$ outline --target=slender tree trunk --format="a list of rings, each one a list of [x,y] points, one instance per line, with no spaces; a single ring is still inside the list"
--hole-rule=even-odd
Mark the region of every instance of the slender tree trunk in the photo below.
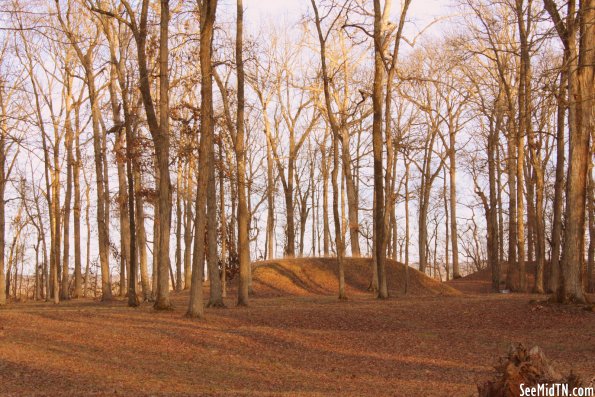
[[[183,172],[181,160],[178,160],[178,165],[176,182],[177,186],[176,191],[176,245],[175,260],[176,264],[175,285],[175,291],[181,291],[182,289],[182,240],[182,224],[183,220],[182,213],[182,182]]]
[[[315,177],[314,166],[315,168],[315,161],[313,157],[310,163],[310,185],[312,186],[311,195],[311,208],[312,212],[311,231],[311,252],[312,252],[311,256],[314,257],[316,256],[316,225],[319,220],[318,215],[318,210],[317,203],[315,195],[316,190]]]
[[[503,188],[502,183],[502,173],[500,147],[499,142],[498,133],[496,133],[495,141],[496,147],[495,149],[496,153],[496,163],[497,165],[496,170],[497,178],[496,182],[497,188],[497,198],[498,222],[498,254],[500,278],[502,282],[502,264],[505,258],[504,241],[505,234],[504,233],[504,207],[502,203],[502,193]]]
[[[159,258],[158,254],[159,250],[160,239],[159,212],[159,204],[155,199],[153,202],[153,241],[152,264],[152,280],[151,297],[154,302],[157,298],[159,278]],[[160,178],[159,177],[157,172],[156,179]],[[170,265],[167,264],[167,271]]]
[[[405,159],[406,164],[405,167],[405,217],[405,281],[405,288],[404,293],[407,294],[409,287],[409,256],[410,234],[409,209],[409,177],[410,163]]]
[[[293,182],[293,162],[290,157],[288,168],[288,178],[287,186],[284,187],[284,193],[286,208],[286,215],[287,219],[286,226],[286,240],[285,257],[295,257],[295,220],[293,196],[294,185]],[[239,215],[238,220],[239,222]]]
[[[67,106],[65,125],[65,147],[67,158],[67,173],[65,199],[64,206],[63,217],[64,249],[62,261],[62,272],[61,299],[65,300],[69,299],[69,271],[70,237],[70,221],[72,190],[72,178],[73,180],[72,170],[74,161],[73,150],[73,135],[72,126],[70,118],[71,103],[70,92],[70,87],[67,88],[68,93]]]
[[[209,155],[209,161],[211,165],[209,168],[209,174],[207,192],[207,265],[209,273],[210,291],[209,289],[210,297],[207,307],[225,307],[223,300],[222,293],[221,279],[219,274],[219,270],[217,246],[217,206],[216,191],[215,164],[214,148],[211,148]]]
[[[536,185],[535,171],[532,165],[533,161],[530,145],[530,136],[528,135],[527,159],[525,162],[525,187],[524,189],[526,193],[526,209],[527,219],[526,226],[527,256],[526,258],[528,263],[532,263],[537,253],[537,247],[536,224],[537,222],[535,193]]]
[[[237,0],[236,60],[238,80],[237,107],[237,124],[235,148],[237,161],[238,215],[238,250],[240,273],[240,278],[238,290],[238,306],[246,306],[248,303],[248,298],[250,278],[249,224],[249,216],[246,199],[246,153],[244,117],[244,74],[243,51],[243,0]],[[291,204],[291,216],[288,212],[288,221],[291,219],[291,224],[288,222],[288,240],[290,237],[289,250],[291,255],[295,254],[293,231],[293,207]],[[292,181],[292,175],[289,175],[289,180]],[[293,194],[291,189],[290,194]]]
[[[445,265],[446,281],[449,281],[450,276],[449,273],[450,272],[449,255],[450,231],[449,228],[451,225],[449,219],[450,216],[448,208],[448,199],[446,187],[447,180],[445,172],[444,176],[443,197],[444,202],[445,222]]]
[[[118,206],[120,229],[120,247],[121,251],[120,262],[120,276],[119,295],[122,297],[126,295],[128,288],[126,280],[127,265],[129,268],[130,262],[130,241],[131,233],[129,220],[130,220],[129,212],[126,173],[125,165],[126,155],[124,147],[125,141],[125,133],[121,128],[116,138],[116,145],[115,150],[117,158],[118,190]],[[118,112],[118,106],[116,103],[114,111]],[[119,116],[113,120],[121,122]]]
[[[34,288],[34,292],[33,299],[36,301],[40,299],[41,293],[40,267],[39,260],[39,248],[41,241],[41,239],[38,235],[38,240],[35,246],[35,259]]]
[[[492,289],[499,292],[501,277],[499,251],[499,236],[497,212],[498,208],[497,189],[497,169],[500,163],[497,161],[498,141],[498,133],[502,118],[500,112],[495,115],[496,121],[491,123],[489,132],[487,152],[488,156],[489,192],[489,205],[488,226],[490,238],[488,249],[488,259],[492,274]],[[500,98],[497,101],[498,104]]]
[[[149,280],[147,250],[147,241],[145,225],[144,202],[142,195],[142,186],[139,166],[135,160],[132,165],[133,170],[133,182],[135,199],[136,219],[136,235],[138,238],[138,243],[139,261],[141,281],[141,288],[143,297],[143,301],[148,301],[152,294]],[[137,137],[133,134],[132,141]]]
[[[275,235],[274,231],[275,225],[275,217],[274,213],[275,207],[274,199],[275,187],[275,179],[273,174],[274,170],[273,159],[273,155],[271,145],[267,139],[267,225],[266,234],[267,232],[266,240],[267,242],[266,259],[273,259],[275,255]],[[262,112],[266,112],[265,108]]]
[[[155,146],[155,151],[157,158],[159,173],[158,215],[159,219],[159,249],[156,253],[158,260],[158,281],[155,308],[167,310],[172,308],[169,296],[170,240],[172,194],[169,167],[169,148],[170,144],[169,129],[169,67],[168,63],[169,55],[168,39],[169,23],[169,0],[161,0],[159,59],[159,126],[151,130]]]
[[[346,189],[349,221],[349,229],[351,245],[351,255],[354,257],[359,257],[361,253],[359,241],[359,213],[358,215],[359,204],[358,193],[355,185],[353,176],[350,149],[350,142],[349,131],[343,128],[341,132],[341,143],[342,153],[341,157],[343,166],[342,170],[344,175]]]
[[[216,16],[217,0],[204,0],[200,6],[200,56],[201,78],[201,113],[198,180],[196,196],[195,233],[192,280],[189,305],[186,316],[194,318],[202,318],[204,314],[203,299],[202,293],[203,287],[202,278],[204,265],[205,249],[204,237],[206,222],[206,193],[209,176],[209,168],[214,165],[209,164],[210,152],[213,148],[213,131],[214,127],[213,110],[212,67],[212,47],[214,24]]]
[[[95,161],[96,180],[97,190],[97,218],[99,255],[101,272],[101,281],[102,301],[108,301],[112,299],[112,295],[109,262],[109,232],[108,234],[109,221],[106,215],[107,210],[105,206],[105,192],[103,160],[103,155],[101,145],[100,118],[101,116],[96,91],[92,65],[86,66],[87,84],[89,91],[89,98],[91,102],[92,121],[93,131],[93,142]]]
[[[427,250],[428,238],[427,223],[428,203],[423,195],[425,195],[425,192],[420,195],[419,213],[418,218],[419,226],[418,235],[419,267],[419,271],[425,273],[428,261],[427,256]]]
[[[85,194],[86,206],[85,218],[86,228],[86,263],[84,279],[83,292],[83,297],[86,297],[89,286],[90,269],[91,257],[91,234],[90,211],[90,187],[85,174],[83,170],[83,172],[85,178],[86,186]]]
[[[509,290],[514,290],[518,288],[514,276],[514,269],[517,265],[517,259],[516,255],[517,251],[517,219],[516,166],[516,145],[514,136],[512,132],[514,127],[511,121],[511,116],[509,113],[508,134],[508,153],[507,168],[508,176],[509,198],[509,220],[508,253],[508,262],[506,283]]]
[[[450,180],[449,184],[450,188],[450,217],[452,252],[452,258],[453,280],[461,277],[459,266],[458,247],[458,233],[457,218],[456,177],[456,148],[455,146],[456,132],[450,130],[449,137],[449,162],[450,160],[449,174]]]
[[[74,194],[73,218],[74,230],[74,250],[75,258],[74,281],[74,290],[72,296],[74,298],[78,298],[82,296],[82,270],[81,247],[81,200],[80,177],[80,170],[82,162],[80,144],[80,134],[81,132],[77,126],[75,141],[75,159],[72,165]],[[79,118],[77,110],[77,119]]]
[[[382,9],[381,11],[380,0],[374,0],[374,71],[373,90],[372,94],[373,108],[372,143],[373,148],[374,190],[374,217],[373,215],[375,249],[376,253],[375,262],[377,268],[378,282],[378,287],[377,298],[384,299],[388,297],[385,269],[384,218],[383,153],[382,112],[382,90],[384,78],[383,50],[382,46],[383,26]]]
[[[0,122],[3,124],[0,130],[0,306],[5,305],[7,295],[5,275],[5,209],[6,171],[6,138],[5,131],[7,131],[4,124],[6,119],[4,112],[4,99],[3,97],[4,87],[0,85],[0,104],[2,112],[0,119]]]
[[[551,256],[547,292],[552,293],[557,292],[560,279],[560,254],[562,234],[562,217],[563,211],[564,189],[565,153],[565,119],[567,104],[567,98],[568,76],[567,72],[563,66],[560,76],[559,90],[557,94],[557,114],[556,137],[556,164],[554,190],[552,230]],[[565,53],[563,64],[569,62]]]
[[[335,235],[335,242],[337,255],[339,287],[339,299],[343,300],[347,298],[345,290],[344,259],[344,251],[343,234],[341,228],[341,224],[338,207],[339,196],[338,177],[339,163],[338,159],[339,155],[338,150],[338,142],[339,138],[336,133],[333,136],[333,167],[331,179],[332,179],[333,199],[333,212]]]
[[[530,69],[530,59],[528,37],[528,29],[531,25],[531,8],[529,4],[526,20],[524,14],[524,0],[516,0],[517,21],[519,30],[520,44],[519,85],[518,94],[519,126],[516,138],[517,148],[517,213],[518,217],[517,228],[517,246],[519,281],[519,289],[524,292],[527,288],[526,283],[525,258],[525,227],[524,216],[525,212],[523,188],[524,183],[525,151],[525,138],[530,132],[531,103],[530,80],[531,76]]]
[[[54,239],[52,239],[54,264],[53,271],[53,285],[54,303],[58,303],[60,294],[60,285],[61,273],[60,269],[61,263],[61,225],[62,219],[60,201],[60,174],[61,172],[59,151],[60,139],[58,131],[58,127],[54,124],[54,156],[53,154],[54,165],[52,171],[52,197],[54,224]]]
[[[184,289],[186,290],[190,289],[191,283],[191,252],[192,246],[192,203],[191,205],[192,177],[193,165],[191,162],[187,167],[185,182],[185,194],[184,215],[185,219],[184,226]]]
[[[330,251],[330,230],[328,208],[329,208],[328,197],[329,163],[327,150],[325,146],[328,138],[328,128],[325,132],[325,138],[321,146],[321,174],[323,181],[322,187],[323,201],[323,209],[322,213],[323,219],[323,252],[325,257],[329,255]]]
[[[223,154],[223,141],[219,145],[219,157],[221,164],[219,172],[219,184],[220,212],[221,234],[221,253],[219,262],[221,263],[221,286],[222,298],[227,298],[227,277],[226,273],[227,265],[227,223],[225,207],[224,169]]]
[[[543,294],[544,290],[545,249],[545,245],[544,196],[544,173],[541,164],[541,159],[535,149],[532,154],[533,159],[534,159],[535,179],[536,186],[535,187],[535,242],[536,264],[535,287],[534,292]]]

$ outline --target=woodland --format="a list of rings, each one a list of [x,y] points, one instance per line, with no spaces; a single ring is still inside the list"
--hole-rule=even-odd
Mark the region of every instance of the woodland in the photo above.
[[[518,385],[558,382],[593,388],[595,368],[595,0],[444,0],[448,14],[424,18],[422,0],[301,0],[295,18],[254,18],[271,0],[0,0],[0,395],[234,395],[341,396],[356,395],[518,396]]]

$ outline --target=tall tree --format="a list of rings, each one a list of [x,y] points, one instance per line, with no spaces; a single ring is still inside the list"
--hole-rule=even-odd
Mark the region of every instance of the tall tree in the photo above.
[[[377,298],[384,299],[388,297],[388,292],[386,279],[385,262],[384,228],[384,187],[383,182],[384,178],[383,159],[382,103],[384,74],[384,65],[383,61],[384,53],[383,49],[384,43],[384,28],[388,11],[381,9],[380,0],[374,0],[373,4],[374,8],[374,27],[373,31],[374,49],[374,73],[372,97],[373,107],[372,142],[373,149],[374,197],[373,219],[375,252],[375,264],[377,269],[378,285]],[[390,3],[388,1],[385,6]]]
[[[105,199],[105,167],[105,157],[102,145],[102,133],[101,129],[102,117],[98,97],[98,91],[96,87],[95,73],[93,65],[94,52],[98,43],[98,30],[85,51],[80,45],[81,41],[73,31],[69,21],[71,9],[69,6],[66,18],[63,17],[59,0],[55,0],[57,16],[61,26],[85,71],[85,82],[87,86],[91,110],[95,164],[97,191],[97,219],[99,239],[98,243],[101,269],[102,289],[102,300],[112,300],[112,295],[109,266],[109,224]]]
[[[244,116],[244,109],[245,105],[244,90],[245,80],[243,54],[243,0],[237,0],[236,43],[236,56],[238,87],[237,96],[237,127],[235,139],[235,144],[237,172],[238,216],[238,248],[240,275],[238,293],[238,305],[243,306],[248,305],[248,300],[250,269],[249,232],[249,216],[246,198],[246,150]]]
[[[544,0],[544,6],[551,18],[567,53],[568,84],[569,112],[568,119],[569,137],[569,156],[567,176],[566,205],[564,223],[565,234],[560,265],[560,282],[557,292],[557,299],[561,302],[585,302],[585,298],[582,272],[584,261],[587,180],[588,166],[590,155],[589,143],[591,133],[595,126],[595,0],[581,0],[577,9],[575,0],[570,0],[567,4],[566,21],[562,20],[554,0]],[[576,38],[580,32],[578,43],[578,50]]]
[[[199,156],[199,167],[196,198],[195,219],[195,233],[193,263],[191,288],[189,305],[186,315],[193,318],[203,318],[204,312],[202,292],[203,288],[202,281],[205,253],[205,241],[204,236],[206,224],[206,193],[210,172],[209,168],[213,166],[210,162],[210,153],[213,149],[214,122],[213,109],[213,98],[212,81],[213,77],[212,54],[213,35],[217,6],[217,0],[204,0],[199,4],[200,20],[200,57],[201,79],[201,110]]]
[[[344,267],[344,242],[338,208],[338,185],[337,181],[338,169],[338,144],[341,137],[341,127],[335,116],[332,108],[328,67],[327,69],[326,46],[327,40],[332,30],[333,26],[330,27],[326,34],[323,33],[318,9],[314,0],[310,0],[314,11],[316,27],[319,39],[321,67],[327,119],[333,134],[333,168],[332,172],[333,202],[333,211],[335,235],[335,241],[338,265],[339,285],[339,299],[346,299]]]

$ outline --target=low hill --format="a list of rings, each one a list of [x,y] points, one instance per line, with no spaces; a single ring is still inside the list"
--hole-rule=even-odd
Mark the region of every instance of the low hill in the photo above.
[[[486,268],[461,278],[448,281],[447,284],[452,287],[464,293],[477,294],[493,292],[491,283],[492,273],[490,268]],[[525,267],[527,282],[527,291],[531,291],[534,288],[536,267],[535,262],[526,262]],[[508,267],[508,263],[504,261],[501,265],[502,280],[506,280]],[[515,268],[513,276],[515,280],[518,280],[519,274],[518,269]]]
[[[257,295],[277,296],[294,295],[300,296],[313,295],[331,295],[338,294],[338,266],[336,258],[294,258],[290,259],[279,259],[255,262],[253,266],[253,289]],[[347,294],[355,294],[368,293],[372,272],[372,258],[345,258],[345,277]],[[414,295],[460,295],[457,290],[431,278],[420,272],[410,267],[409,272],[409,294]],[[387,276],[389,292],[393,295],[398,295],[404,293],[405,283],[405,266],[395,261],[387,260]]]

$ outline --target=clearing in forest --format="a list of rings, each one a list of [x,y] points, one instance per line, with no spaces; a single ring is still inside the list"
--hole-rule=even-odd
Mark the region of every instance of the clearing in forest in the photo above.
[[[0,310],[0,395],[109,395],[314,396],[472,396],[477,394],[476,384],[492,377],[497,358],[505,354],[510,343],[521,342],[528,346],[539,345],[563,373],[573,369],[587,379],[595,373],[595,315],[578,307],[528,303],[537,296],[516,294],[475,294],[447,293],[451,288],[436,282],[443,289],[438,289],[421,275],[420,280],[431,285],[426,292],[413,288],[418,272],[412,271],[412,294],[379,301],[365,293],[368,268],[364,259],[349,261],[347,276],[351,294],[347,302],[338,301],[334,295],[331,276],[325,285],[328,269],[314,272],[325,260],[307,260],[299,270],[299,259],[259,263],[254,272],[255,295],[249,308],[235,308],[235,291],[226,299],[227,309],[207,309],[205,321],[192,321],[183,317],[188,299],[186,292],[172,294],[176,310],[169,312],[155,312],[149,303],[132,310],[119,300],[106,304],[90,300],[68,301],[56,306],[46,303],[12,304]],[[261,282],[273,278],[294,280],[277,284],[275,290],[262,288]],[[391,277],[390,284],[399,286],[399,278]],[[395,277],[401,268],[390,266]],[[320,290],[308,293],[315,284]]]

